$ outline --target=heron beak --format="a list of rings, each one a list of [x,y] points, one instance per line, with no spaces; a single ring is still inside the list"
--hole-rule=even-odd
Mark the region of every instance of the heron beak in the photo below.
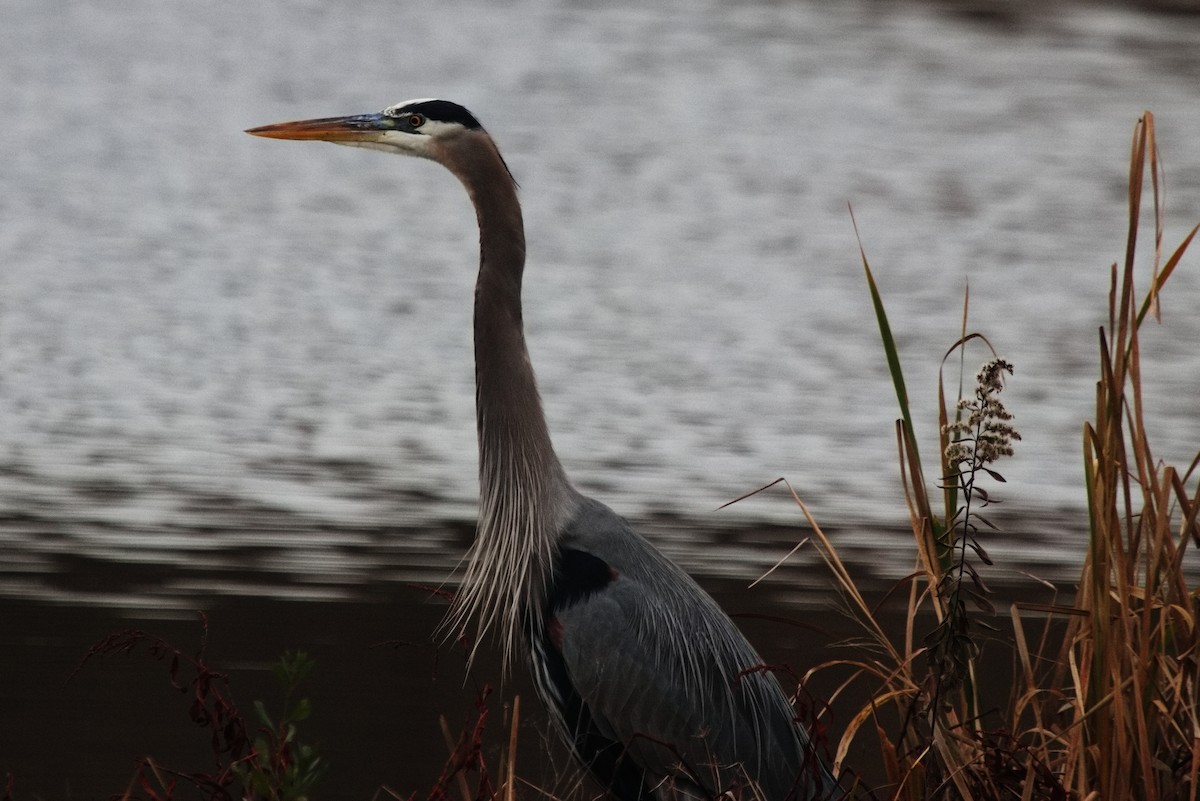
[[[298,140],[317,140],[340,143],[377,142],[382,134],[395,129],[395,121],[383,114],[375,113],[350,116],[313,119],[278,123],[249,129],[244,132],[252,135],[270,138]]]

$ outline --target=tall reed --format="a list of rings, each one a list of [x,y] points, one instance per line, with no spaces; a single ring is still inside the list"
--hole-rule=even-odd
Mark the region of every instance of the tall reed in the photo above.
[[[1082,426],[1089,537],[1074,605],[1014,604],[1010,611],[1014,679],[1005,698],[981,698],[977,629],[988,624],[970,609],[993,611],[989,590],[972,562],[991,564],[979,533],[990,524],[979,512],[993,499],[986,484],[1004,481],[993,463],[1010,453],[1017,435],[998,396],[1012,365],[994,356],[977,375],[974,392],[961,400],[949,406],[939,377],[938,482],[926,483],[895,340],[865,253],[862,260],[900,410],[896,428],[900,467],[916,549],[915,570],[900,585],[907,593],[908,626],[897,642],[884,631],[831,543],[814,523],[814,534],[841,590],[868,636],[858,654],[817,667],[850,669],[835,698],[854,682],[874,681],[871,697],[850,720],[836,754],[839,764],[863,732],[872,729],[888,785],[856,795],[898,799],[1197,799],[1200,769],[1200,652],[1199,589],[1190,582],[1184,559],[1190,542],[1200,543],[1199,453],[1183,471],[1155,460],[1144,421],[1139,332],[1200,226],[1193,229],[1163,263],[1160,170],[1152,115],[1147,112],[1135,126],[1130,163],[1128,235],[1123,267],[1112,265],[1108,324],[1101,329],[1095,419]],[[1137,303],[1135,261],[1146,172],[1153,201],[1154,260],[1145,297]],[[967,334],[964,303],[963,328],[943,363],[977,339],[992,348],[979,334]],[[918,638],[919,621],[932,619],[930,632]]]

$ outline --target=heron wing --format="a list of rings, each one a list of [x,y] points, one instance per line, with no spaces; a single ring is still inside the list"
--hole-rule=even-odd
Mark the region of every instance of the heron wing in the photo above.
[[[610,795],[622,801],[651,801],[654,796],[646,772],[621,743],[605,719],[595,719],[590,705],[581,697],[572,679],[562,652],[561,621],[556,617],[550,617],[543,628],[532,639],[535,682],[542,697],[556,719],[561,731],[581,762]]]
[[[712,796],[733,785],[753,780],[770,800],[810,796],[794,791],[805,761],[802,755],[806,740],[777,681],[762,669],[760,658],[720,608],[688,576],[632,530],[624,520],[600,504],[591,501],[564,534],[561,565],[550,593],[545,643],[561,662],[559,685],[584,709],[589,735],[620,746],[622,753],[644,771],[644,785],[678,778]]]

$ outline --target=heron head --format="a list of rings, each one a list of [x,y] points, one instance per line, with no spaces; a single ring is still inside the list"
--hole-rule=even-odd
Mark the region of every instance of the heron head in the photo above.
[[[344,145],[369,148],[429,158],[438,161],[444,161],[443,145],[470,132],[483,132],[482,126],[467,109],[450,101],[435,99],[419,99],[402,102],[375,113],[285,122],[249,129],[245,133],[269,138],[326,141]]]

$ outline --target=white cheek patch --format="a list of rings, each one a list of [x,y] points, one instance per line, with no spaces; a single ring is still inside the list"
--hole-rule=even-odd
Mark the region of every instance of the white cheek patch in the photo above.
[[[392,130],[374,132],[369,138],[362,138],[339,141],[335,143],[350,146],[378,150],[394,153],[398,152],[416,156],[432,157],[430,152],[432,145],[429,136]]]

